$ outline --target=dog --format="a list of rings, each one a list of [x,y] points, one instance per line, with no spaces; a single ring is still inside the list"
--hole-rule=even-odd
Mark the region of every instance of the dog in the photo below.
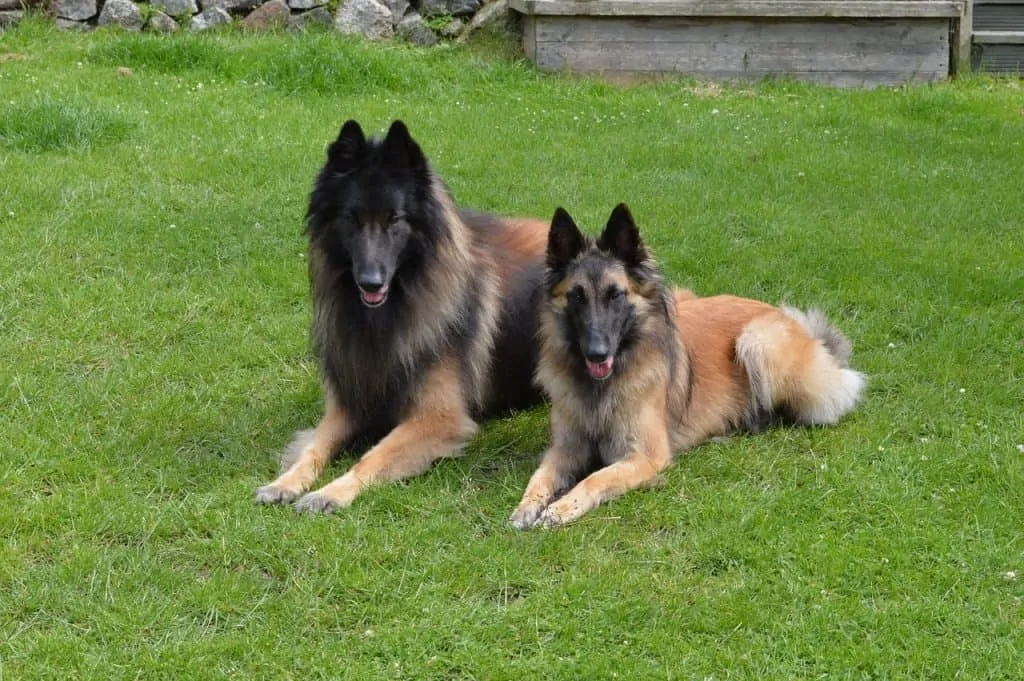
[[[852,345],[817,309],[806,312],[733,296],[696,297],[690,290],[669,290],[644,244],[627,205],[618,204],[597,241],[583,235],[569,214],[559,207],[552,220],[546,257],[545,295],[539,314],[539,360],[535,378],[551,401],[551,443],[509,522],[516,528],[562,525],[576,520],[600,504],[654,482],[677,454],[715,437],[746,431],[755,432],[776,422],[834,424],[858,404],[866,387],[866,376],[848,367]]]
[[[403,121],[395,120],[383,138],[367,138],[358,122],[348,119],[327,151],[327,158],[315,180],[306,215],[311,293],[313,304],[312,340],[322,371],[325,410],[316,428],[298,433],[282,459],[282,472],[274,481],[256,490],[256,501],[269,504],[294,502],[298,512],[321,513],[347,507],[366,487],[419,475],[438,459],[457,455],[478,430],[477,419],[538,403],[542,396],[532,381],[537,355],[534,340],[549,221],[505,218],[460,210]],[[317,490],[308,493],[334,455],[343,447],[366,438],[376,443],[344,474]]]

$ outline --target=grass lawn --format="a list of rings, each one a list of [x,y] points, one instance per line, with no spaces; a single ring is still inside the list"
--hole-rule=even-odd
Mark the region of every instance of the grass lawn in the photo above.
[[[536,73],[519,61],[472,48],[430,50],[364,45],[325,34],[298,37],[68,35],[30,21],[0,41],[0,679],[318,678],[489,679],[1022,679],[1024,660],[1024,88],[982,78],[907,90],[837,91],[783,82],[724,90],[684,81],[628,88]],[[559,531],[514,532],[506,522],[547,440],[545,408],[491,423],[462,459],[442,463],[420,479],[367,492],[344,514],[313,518],[253,503],[253,491],[276,473],[276,457],[294,429],[314,425],[320,414],[319,387],[306,340],[310,315],[301,216],[325,146],[348,116],[376,131],[403,117],[464,206],[548,218],[558,204],[596,230],[616,202],[626,200],[671,279],[705,293],[724,292],[824,307],[855,342],[854,365],[872,377],[865,405],[833,429],[780,430],[706,446],[679,460],[659,489],[634,493]]]

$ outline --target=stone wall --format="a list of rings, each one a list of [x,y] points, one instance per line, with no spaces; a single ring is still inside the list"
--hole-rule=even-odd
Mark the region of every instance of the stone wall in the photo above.
[[[507,15],[507,0],[343,0],[334,12],[328,6],[328,0],[121,0],[47,0],[43,5],[37,0],[0,0],[0,30],[18,23],[28,11],[44,12],[54,20],[59,28],[70,30],[89,30],[99,26],[117,26],[127,30],[169,33],[184,29],[198,31],[233,23],[252,30],[283,29],[301,31],[314,23],[329,27],[343,34],[358,34],[373,40],[397,38],[419,45],[431,45],[443,40],[463,40],[476,28]]]

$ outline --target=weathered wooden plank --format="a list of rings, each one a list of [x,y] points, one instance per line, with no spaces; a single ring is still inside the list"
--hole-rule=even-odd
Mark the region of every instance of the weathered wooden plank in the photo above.
[[[965,73],[970,71],[970,66],[973,23],[973,14],[974,0],[966,0],[961,18],[952,20],[952,28],[954,47],[951,55],[952,59],[952,71],[956,73]]]
[[[830,46],[855,46],[866,51],[932,50],[949,28],[945,20],[879,20],[851,19],[822,22],[812,22],[804,20],[766,20],[654,17],[552,17],[537,17],[534,39],[539,42],[693,42],[744,43],[762,41],[798,46],[815,46],[827,41]]]
[[[729,71],[709,72],[693,75],[701,79],[726,83],[747,83],[770,79],[797,80],[823,84],[843,88],[870,88],[888,86],[898,86],[908,83],[925,83],[938,81],[934,74],[910,74],[900,71],[874,71],[870,72],[852,71],[829,72],[821,71],[805,73],[779,74],[737,73]],[[610,71],[600,73],[602,78],[610,81],[631,84],[639,82],[662,81],[668,78],[677,78],[688,74],[666,74],[650,72]]]
[[[681,44],[663,43],[653,46],[643,43],[537,43],[537,63],[540,68],[560,68],[567,65],[573,68],[679,71],[684,70],[767,70],[780,73],[789,71],[824,70],[866,71],[871,70],[912,70],[926,64],[931,68],[941,69],[948,66],[948,52],[936,49],[927,52],[903,53],[896,55],[863,52],[855,49],[810,49],[806,46],[775,45],[764,43],[749,45],[724,45],[689,43]],[[592,59],[593,63],[582,63],[582,59]],[[580,61],[567,63],[570,57]]]
[[[536,62],[536,30],[537,18],[531,15],[526,15],[523,19],[523,46],[526,57],[532,62]]]
[[[1024,31],[975,31],[973,34],[973,39],[975,43],[986,44],[1024,44]]]
[[[840,22],[770,21],[673,20],[675,25],[663,26],[658,23],[648,26],[637,19],[538,17],[535,64],[541,69],[570,69],[580,71],[678,72],[699,75],[725,72],[760,75],[821,71],[834,72],[900,72],[909,75],[922,70],[943,77],[949,74],[949,34],[945,20],[879,22],[866,20]]]
[[[754,45],[732,45],[689,43],[625,43],[617,41],[582,43],[538,43],[536,63],[540,69],[556,70],[564,68],[582,72],[624,71],[637,72],[672,72],[700,75],[711,73],[732,73],[736,75],[778,75],[821,72],[901,72],[909,76],[916,73],[931,74],[937,79],[948,74],[949,60],[948,41],[945,46],[923,54],[860,53],[847,51],[833,51],[826,46],[816,50],[789,47],[779,48],[767,42]]]
[[[756,82],[768,79],[795,80],[829,85],[844,88],[870,88],[884,86],[897,86],[909,83],[922,83],[937,82],[945,78],[934,73],[894,71],[824,71],[784,73],[765,73],[751,72],[737,73],[733,71],[690,73],[677,72],[668,74],[660,72],[622,70],[616,71],[590,72],[612,82],[632,83],[651,81],[662,81],[667,77],[690,77],[722,83]]]
[[[963,15],[965,0],[851,0],[847,1],[825,0],[509,0],[509,7],[521,13],[532,15],[595,16],[708,16],[731,17],[776,17],[925,18],[954,18]]]

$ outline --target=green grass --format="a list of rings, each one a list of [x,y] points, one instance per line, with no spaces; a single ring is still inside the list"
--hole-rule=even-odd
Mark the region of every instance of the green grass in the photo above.
[[[1024,231],[1024,117],[1018,84],[977,78],[931,87],[842,92],[783,82],[723,90],[675,81],[627,89],[588,80],[538,76],[527,65],[474,48],[370,46],[324,34],[304,36],[61,34],[34,20],[0,39],[0,74],[0,679],[257,678],[1024,679]],[[721,291],[826,308],[855,342],[855,364],[873,380],[865,406],[833,429],[781,430],[701,448],[678,462],[659,489],[630,495],[559,531],[512,532],[505,522],[547,441],[543,408],[490,424],[466,455],[415,480],[365,494],[344,514],[316,519],[252,503],[253,490],[273,477],[276,457],[294,429],[314,424],[320,413],[316,369],[307,352],[308,303],[301,218],[325,145],[350,115],[376,131],[403,117],[463,204],[504,214],[549,216],[558,204],[595,230],[618,200],[627,200],[671,279],[706,294]]]

